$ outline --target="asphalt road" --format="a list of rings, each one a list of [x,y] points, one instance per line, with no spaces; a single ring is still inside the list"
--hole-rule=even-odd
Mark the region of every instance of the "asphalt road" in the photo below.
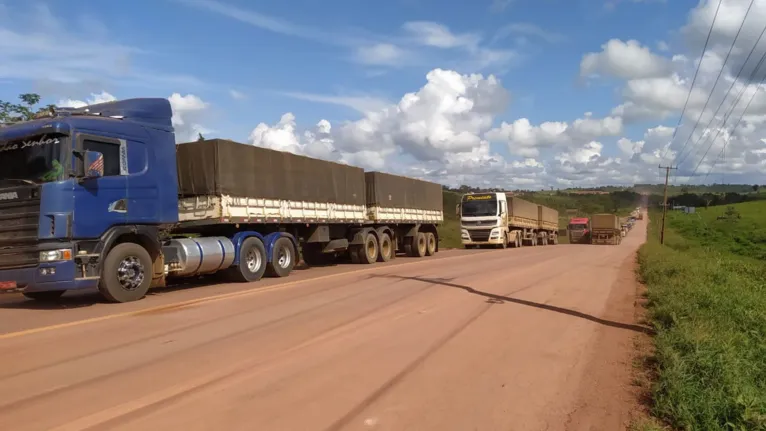
[[[645,237],[645,225],[642,221],[619,246],[562,245],[500,250],[452,250],[424,259],[399,258],[380,266],[343,265],[299,271],[284,279],[272,279],[248,285],[201,285],[163,290],[131,304],[103,304],[90,294],[72,296],[53,306],[43,306],[16,296],[0,296],[0,429],[27,430],[375,430],[615,430],[623,428],[632,405],[629,387],[631,339],[645,329],[634,323],[635,284],[632,269],[633,255]]]

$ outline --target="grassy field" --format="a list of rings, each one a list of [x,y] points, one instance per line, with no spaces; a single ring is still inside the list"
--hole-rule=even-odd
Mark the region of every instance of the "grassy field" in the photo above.
[[[648,289],[649,318],[656,330],[654,371],[656,378],[652,390],[652,414],[673,428],[687,430],[766,430],[766,262],[766,201],[735,205],[736,211],[727,216],[727,207],[712,207],[694,214],[669,213],[665,246],[660,246],[657,239],[659,214],[652,216],[649,240],[639,252],[640,273]]]

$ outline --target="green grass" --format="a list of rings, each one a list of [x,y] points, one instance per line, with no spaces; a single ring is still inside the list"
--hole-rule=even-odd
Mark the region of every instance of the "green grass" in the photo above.
[[[686,430],[766,430],[766,264],[763,260],[766,217],[757,215],[766,213],[766,202],[754,202],[735,206],[743,218],[734,220],[715,220],[727,210],[719,207],[702,210],[697,214],[668,213],[665,247],[660,246],[657,239],[659,214],[652,215],[649,240],[639,251],[640,273],[648,289],[649,319],[656,329],[656,380],[652,390],[653,400],[652,413],[674,428]]]

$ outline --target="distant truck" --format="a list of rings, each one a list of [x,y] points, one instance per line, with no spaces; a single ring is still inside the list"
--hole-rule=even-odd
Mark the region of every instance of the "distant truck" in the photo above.
[[[620,222],[619,217],[614,214],[593,214],[591,221],[591,244],[608,245],[617,245],[621,243],[622,237]]]
[[[78,108],[57,110],[51,117],[0,127],[0,291],[20,291],[31,299],[53,300],[68,290],[97,288],[109,302],[127,302],[143,298],[150,287],[162,286],[174,279],[218,273],[235,282],[256,282],[266,274],[280,278],[290,274],[301,255],[309,265],[325,262],[334,256],[345,255],[353,262],[366,264],[393,259],[397,250],[417,258],[438,252],[438,225],[443,222],[441,185],[378,172],[365,172],[360,168],[223,140],[210,140],[176,145],[170,104],[166,98],[123,100]]]
[[[590,237],[591,233],[590,228],[590,218],[579,217],[570,219],[567,229],[569,241],[570,244],[590,244]]]
[[[505,248],[509,246],[514,247],[544,245],[549,244],[553,245],[558,244],[558,211],[544,206],[535,204],[503,192],[490,192],[488,193],[470,193],[462,195],[461,202],[455,210],[461,221],[461,241],[465,248],[472,248],[490,245]]]

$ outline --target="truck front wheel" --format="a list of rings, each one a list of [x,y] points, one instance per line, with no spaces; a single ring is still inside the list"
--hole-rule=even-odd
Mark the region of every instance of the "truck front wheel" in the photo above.
[[[139,300],[145,296],[151,283],[152,260],[146,249],[136,243],[120,243],[110,250],[104,262],[98,288],[102,296],[107,300],[111,302],[121,303]]]
[[[289,238],[281,237],[276,240],[272,249],[271,260],[267,266],[267,275],[274,277],[287,277],[294,267],[296,254],[292,242]]]

